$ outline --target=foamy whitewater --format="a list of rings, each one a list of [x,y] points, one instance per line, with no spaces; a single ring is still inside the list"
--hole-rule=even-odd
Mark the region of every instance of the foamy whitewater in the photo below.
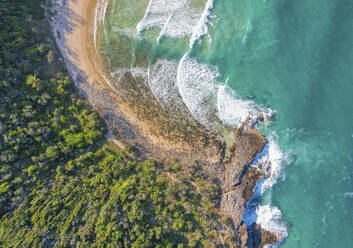
[[[217,82],[218,73],[216,68],[211,67],[207,65],[198,63],[196,59],[191,57],[186,53],[179,63],[177,76],[178,88],[184,102],[187,107],[197,121],[209,128],[212,124],[212,118],[215,110],[216,104],[217,91],[219,86]]]
[[[161,59],[149,67],[148,78],[149,86],[153,94],[157,100],[162,106],[167,108],[169,112],[171,112],[174,114],[182,114],[184,111],[184,106],[181,97],[180,98],[177,82],[177,74],[178,64],[176,60],[165,60]]]
[[[278,179],[282,178],[284,181],[283,166],[292,162],[289,154],[285,155],[281,150],[277,142],[276,143],[277,136],[274,132],[268,139],[268,150],[266,154],[259,160],[259,164],[261,164],[262,169],[266,175],[270,175],[269,176],[262,185],[261,190],[262,194],[276,183]]]
[[[281,218],[282,220],[282,214],[280,210],[276,207],[271,206],[267,205],[261,205],[263,206],[259,206],[256,210],[256,213],[258,216],[256,223],[260,224],[262,228],[275,234],[279,237],[286,237],[287,235],[287,230],[286,226],[282,223]]]
[[[161,29],[160,35],[157,40],[159,41],[162,36],[167,36],[175,38],[181,38],[185,36],[191,35],[193,28],[196,24],[199,19],[201,14],[196,10],[191,8],[188,0],[178,0],[174,1],[162,0],[151,0],[148,6],[144,17],[138,24],[136,28],[138,33],[140,33],[147,29],[153,28],[157,28]]]
[[[211,15],[211,11],[213,7],[214,0],[208,0],[206,4],[205,8],[197,24],[194,28],[191,36],[190,43],[190,47],[191,49],[194,45],[196,41],[197,41],[203,36],[207,34],[208,34],[208,29],[207,25],[210,17],[212,17]]]
[[[100,0],[96,2],[98,3],[97,4],[95,8],[95,12],[94,27],[94,46],[97,52],[97,46],[96,42],[98,34],[98,26],[104,24],[104,22],[108,5],[108,0]]]
[[[273,110],[263,108],[256,105],[255,102],[241,98],[237,94],[233,89],[228,86],[226,81],[226,84],[222,85],[218,88],[217,97],[217,101],[218,117],[222,120],[224,124],[231,126],[237,127],[238,126],[249,118],[250,118],[249,122],[251,123],[256,121],[259,116],[263,116],[265,120],[269,120],[273,114]]]

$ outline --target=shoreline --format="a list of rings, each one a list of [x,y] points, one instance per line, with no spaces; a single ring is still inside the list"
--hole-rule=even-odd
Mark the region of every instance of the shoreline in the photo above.
[[[104,3],[109,0],[87,0],[83,1],[75,0],[50,0],[56,13],[50,22],[56,42],[65,60],[66,66],[77,88],[101,115],[106,122],[110,132],[109,138],[114,142],[120,144],[119,147],[129,144],[136,146],[144,156],[166,163],[175,157],[182,164],[191,166],[195,163],[200,163],[205,171],[219,180],[222,186],[223,191],[220,202],[220,212],[222,216],[230,216],[239,228],[242,229],[241,225],[246,202],[259,179],[263,177],[259,171],[255,172],[247,167],[256,154],[260,153],[264,146],[266,141],[262,134],[254,129],[245,131],[246,127],[240,127],[234,131],[234,144],[237,148],[237,154],[232,154],[229,158],[225,157],[227,146],[219,136],[210,133],[197,125],[198,129],[191,138],[187,140],[188,132],[179,136],[172,134],[166,137],[160,135],[165,130],[174,132],[175,125],[168,123],[161,112],[161,118],[152,121],[144,119],[146,116],[141,117],[142,114],[149,116],[150,112],[141,114],[135,110],[133,104],[123,97],[109,82],[110,77],[103,67],[102,59],[96,50],[99,45],[99,39],[95,40],[95,34],[99,28],[95,26],[96,17],[95,13],[98,2]],[[158,127],[152,126],[161,119],[164,121],[159,124],[163,131],[155,131]],[[246,230],[232,230],[241,236],[246,235]]]

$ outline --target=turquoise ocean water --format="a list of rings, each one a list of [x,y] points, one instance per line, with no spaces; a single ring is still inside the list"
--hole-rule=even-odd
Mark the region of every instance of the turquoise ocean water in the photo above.
[[[175,87],[192,114],[203,124],[210,125],[208,112],[215,112],[225,123],[236,125],[247,114],[256,117],[257,113],[269,109],[275,112],[271,125],[260,125],[260,129],[265,136],[274,140],[282,152],[280,161],[283,168],[276,184],[264,193],[262,205],[278,206],[282,213],[282,220],[288,231],[288,236],[282,248],[308,248],[321,247],[353,248],[353,40],[353,0],[247,0],[215,0],[211,6],[211,1],[196,0],[188,1],[181,0],[169,5],[162,0],[154,1],[116,1],[110,2],[103,29],[102,50],[106,65],[113,73],[122,69],[132,70],[135,76],[144,78],[158,99],[162,88]],[[232,89],[228,95],[221,94],[224,85]],[[149,81],[154,78],[160,79],[158,84]],[[234,97],[234,102],[229,101],[229,96]],[[193,37],[197,37],[196,42],[192,42]]]

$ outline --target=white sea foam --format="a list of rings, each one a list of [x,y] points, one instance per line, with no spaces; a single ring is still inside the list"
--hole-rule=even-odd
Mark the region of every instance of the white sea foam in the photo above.
[[[161,34],[161,35],[176,38],[181,38],[186,36],[190,36],[192,33],[193,28],[196,24],[200,16],[200,12],[199,14],[196,10],[193,10],[188,7],[189,9],[178,12],[172,15],[169,21]]]
[[[105,17],[108,5],[109,0],[100,0],[102,1],[98,1],[96,6],[95,9],[94,29],[94,45],[96,50],[97,50],[96,43],[98,28],[99,25],[104,24]]]
[[[265,175],[269,176],[265,181],[262,186],[262,193],[263,193],[268,189],[272,187],[277,181],[280,178],[284,178],[283,169],[284,165],[288,163],[289,163],[288,158],[281,150],[276,140],[276,134],[274,133],[268,138],[269,146],[267,154],[260,159],[259,164],[260,162],[265,173]]]
[[[147,82],[148,80],[148,69],[147,69],[140,67],[131,67],[131,72],[135,80],[142,79],[143,79],[144,82]]]
[[[344,196],[346,197],[344,198],[353,198],[353,192],[346,192]]]
[[[144,17],[138,24],[136,28],[138,33],[150,28],[160,28],[161,32],[157,40],[158,42],[162,36],[167,36],[175,38],[181,38],[186,36],[190,36],[190,48],[203,36],[208,33],[208,29],[207,24],[211,15],[211,10],[213,7],[213,0],[207,0],[203,13],[199,9],[195,9],[190,6],[190,0],[178,0],[174,1],[160,0],[151,0],[146,10]]]
[[[163,27],[166,20],[167,20],[171,13],[172,13],[177,10],[182,10],[183,7],[187,6],[187,0],[178,0],[174,1],[162,0],[150,0],[150,1],[146,10],[143,18],[137,25],[137,31],[140,32],[144,30],[145,29],[152,27],[158,27],[162,28]],[[156,21],[159,19],[164,19],[165,21]]]
[[[237,127],[249,117],[255,121],[259,116],[263,115],[268,117],[272,114],[271,110],[264,109],[260,108],[252,101],[243,99],[238,96],[234,90],[227,86],[227,84],[219,87],[218,92],[218,100],[217,104],[218,112],[218,117],[222,120],[224,124],[232,126]]]
[[[209,18],[211,14],[211,11],[213,7],[214,0],[208,0],[206,4],[205,8],[197,24],[194,28],[191,36],[190,43],[190,48],[192,48],[194,46],[195,42],[199,40],[200,38],[208,33],[208,29],[207,25]]]
[[[101,18],[101,22],[104,24],[106,13],[109,1],[107,0],[105,4],[105,6],[102,13]]]
[[[224,124],[237,127],[249,117],[253,122],[261,116],[266,120],[270,119],[273,113],[271,109],[262,108],[256,105],[253,101],[243,99],[237,95],[235,91],[226,85],[221,84],[216,80],[219,76],[218,69],[214,66],[198,63],[198,61],[187,53],[186,53],[179,63],[177,77],[179,91],[186,105],[195,118],[202,124],[209,126],[213,115],[215,113]]]
[[[287,229],[285,225],[281,220],[282,218],[282,214],[280,210],[276,207],[275,207],[268,205],[262,205],[264,206],[260,206],[256,209],[256,213],[258,216],[256,223],[260,224],[261,228],[274,234],[278,237],[281,238],[286,237],[288,233],[287,234]]]
[[[128,68],[119,68],[114,71],[109,74],[119,83],[124,77],[126,73],[130,72],[130,69]]]
[[[162,36],[165,35],[166,31],[167,28],[173,16],[172,13],[168,18],[164,25],[163,29],[161,30],[160,34],[157,39],[157,42],[159,42]]]
[[[201,15],[200,11],[197,10],[190,7],[189,0],[177,0],[173,1],[163,0],[151,0],[147,8],[144,16],[142,20],[138,23],[136,28],[138,33],[150,28],[160,28],[161,30],[158,40],[163,36],[167,36],[175,38],[180,38],[191,35],[193,28],[197,23]]]
[[[178,94],[177,81],[177,71],[178,65],[177,61],[173,60],[168,60],[162,59],[151,65],[148,74],[148,80],[150,88],[152,92],[158,101],[163,107],[168,106],[172,106],[177,109],[181,102]]]
[[[189,53],[186,53],[179,63],[177,74],[177,83],[180,95],[191,113],[197,121],[206,126],[210,126],[212,124],[210,120],[212,118],[212,114],[216,111],[217,97],[217,93],[219,86],[217,82],[217,78],[219,75],[217,68],[204,64],[199,63],[195,58],[189,56]]]
[[[99,14],[97,13],[99,13],[100,1],[98,1],[96,6],[95,9],[94,27],[94,46],[97,51],[96,42],[97,34],[99,18],[98,17]]]

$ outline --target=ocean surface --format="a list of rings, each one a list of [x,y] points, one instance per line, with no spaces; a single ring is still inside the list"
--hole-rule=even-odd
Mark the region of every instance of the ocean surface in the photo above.
[[[181,100],[196,119],[210,129],[215,126],[215,115],[226,125],[237,126],[249,116],[254,120],[263,114],[268,120],[257,126],[268,140],[269,145],[265,156],[258,161],[271,169],[271,177],[261,182],[262,203],[256,208],[254,221],[261,223],[262,227],[286,237],[283,248],[321,248],[353,248],[353,21],[353,0],[347,0],[213,0],[115,0],[109,2],[105,12],[104,27],[100,30],[101,48],[105,65],[115,80],[114,84],[118,89],[124,82],[123,73],[130,73],[142,85],[150,88],[155,98],[162,105],[178,108]]]

